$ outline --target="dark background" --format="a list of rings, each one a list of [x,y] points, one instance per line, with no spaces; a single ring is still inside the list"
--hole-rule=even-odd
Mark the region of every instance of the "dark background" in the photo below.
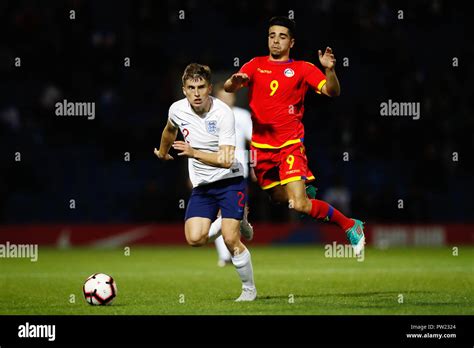
[[[293,58],[311,61],[320,67],[316,51],[330,45],[335,53],[342,94],[333,100],[310,92],[306,96],[305,139],[310,167],[316,175],[320,198],[336,187],[351,199],[341,210],[359,219],[386,222],[472,222],[474,208],[472,159],[474,151],[473,82],[473,46],[467,25],[472,19],[467,5],[446,1],[249,1],[2,1],[0,7],[0,223],[101,222],[146,222],[181,221],[185,213],[178,203],[188,198],[187,165],[184,158],[163,164],[153,154],[153,148],[158,147],[170,104],[183,96],[179,93],[181,73],[189,62],[209,64],[216,76],[227,76],[239,69],[232,64],[237,56],[241,65],[255,56],[267,55],[267,22],[270,17],[294,12],[297,28],[296,44],[292,52]],[[294,216],[284,207],[272,206],[263,192],[253,185],[250,189],[251,221],[267,220],[282,221]],[[54,104],[63,99],[96,103],[96,118],[55,116]],[[421,118],[380,116],[380,102],[421,102]],[[240,106],[247,107],[245,95],[239,95]],[[21,67],[14,67],[15,57],[21,57]],[[124,57],[130,57],[131,67],[124,67]],[[21,162],[15,162],[15,152],[21,152]],[[459,162],[452,161],[453,151],[459,154]],[[75,200],[77,209],[70,209],[70,198]],[[343,161],[343,152],[349,152],[350,161]],[[459,67],[453,67],[453,57],[459,58]],[[349,67],[342,66],[344,57],[349,58]],[[403,199],[404,209],[398,209],[398,199]],[[130,161],[124,161],[124,152],[130,152]],[[75,20],[69,18],[70,10],[75,10]],[[398,19],[398,10],[403,10],[404,19]],[[178,19],[182,9],[186,19]]]

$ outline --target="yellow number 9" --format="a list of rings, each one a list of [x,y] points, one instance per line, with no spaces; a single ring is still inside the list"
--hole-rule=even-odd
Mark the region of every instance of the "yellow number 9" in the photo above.
[[[272,92],[271,91],[270,96],[273,96],[275,93],[279,86],[278,81],[276,80],[272,80],[270,84],[270,88]]]
[[[291,170],[293,166],[294,162],[294,160],[295,160],[293,155],[289,155],[286,160],[286,161],[289,165],[289,169]]]

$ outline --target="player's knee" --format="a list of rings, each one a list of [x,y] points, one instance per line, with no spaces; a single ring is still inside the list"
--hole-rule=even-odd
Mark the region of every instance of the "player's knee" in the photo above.
[[[206,243],[201,239],[192,239],[188,238],[187,241],[188,244],[193,247],[200,247],[204,245]]]
[[[206,245],[206,238],[205,238],[201,235],[197,233],[190,233],[186,235],[186,239],[188,244],[193,247],[199,247],[204,245],[205,243]]]
[[[232,235],[227,235],[223,236],[224,242],[228,248],[232,250],[233,249],[238,245],[238,243],[240,240],[237,234],[230,234]]]
[[[306,213],[308,209],[308,203],[307,199],[290,199],[289,202],[289,208],[294,210],[300,213]]]

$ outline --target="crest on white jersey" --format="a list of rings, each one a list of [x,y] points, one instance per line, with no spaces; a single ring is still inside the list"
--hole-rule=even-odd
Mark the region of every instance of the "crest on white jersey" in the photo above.
[[[290,69],[292,68],[288,68],[284,70],[284,75],[287,77],[293,77],[295,73],[294,70]]]
[[[217,132],[217,122],[216,120],[213,120],[209,121],[205,121],[207,132],[211,134],[216,134]]]

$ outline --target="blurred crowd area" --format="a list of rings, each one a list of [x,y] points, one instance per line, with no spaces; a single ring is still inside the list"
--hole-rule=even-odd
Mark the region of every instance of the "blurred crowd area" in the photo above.
[[[185,159],[161,164],[153,154],[153,148],[158,147],[170,104],[182,97],[180,76],[189,62],[207,63],[221,79],[239,69],[233,64],[238,57],[240,66],[253,57],[267,54],[267,20],[274,15],[294,14],[297,27],[293,58],[311,61],[318,66],[317,50],[332,47],[337,59],[337,73],[341,82],[342,95],[334,100],[308,92],[304,120],[306,132],[305,141],[310,167],[317,177],[318,197],[328,200],[347,214],[364,220],[386,222],[472,222],[473,200],[473,45],[467,30],[470,13],[462,4],[446,1],[253,1],[249,0],[229,1],[6,1],[0,1],[0,223],[103,222],[148,222],[181,221],[190,190]],[[250,184],[251,221],[282,221],[296,217],[285,207],[272,205],[263,191]],[[59,117],[55,115],[55,102],[64,100],[96,102],[96,117],[92,121],[82,117]],[[381,117],[379,104],[390,100],[402,102],[421,102],[421,116],[418,121],[408,117]],[[241,93],[238,105],[247,109],[245,93]],[[131,66],[123,66],[128,56]]]

